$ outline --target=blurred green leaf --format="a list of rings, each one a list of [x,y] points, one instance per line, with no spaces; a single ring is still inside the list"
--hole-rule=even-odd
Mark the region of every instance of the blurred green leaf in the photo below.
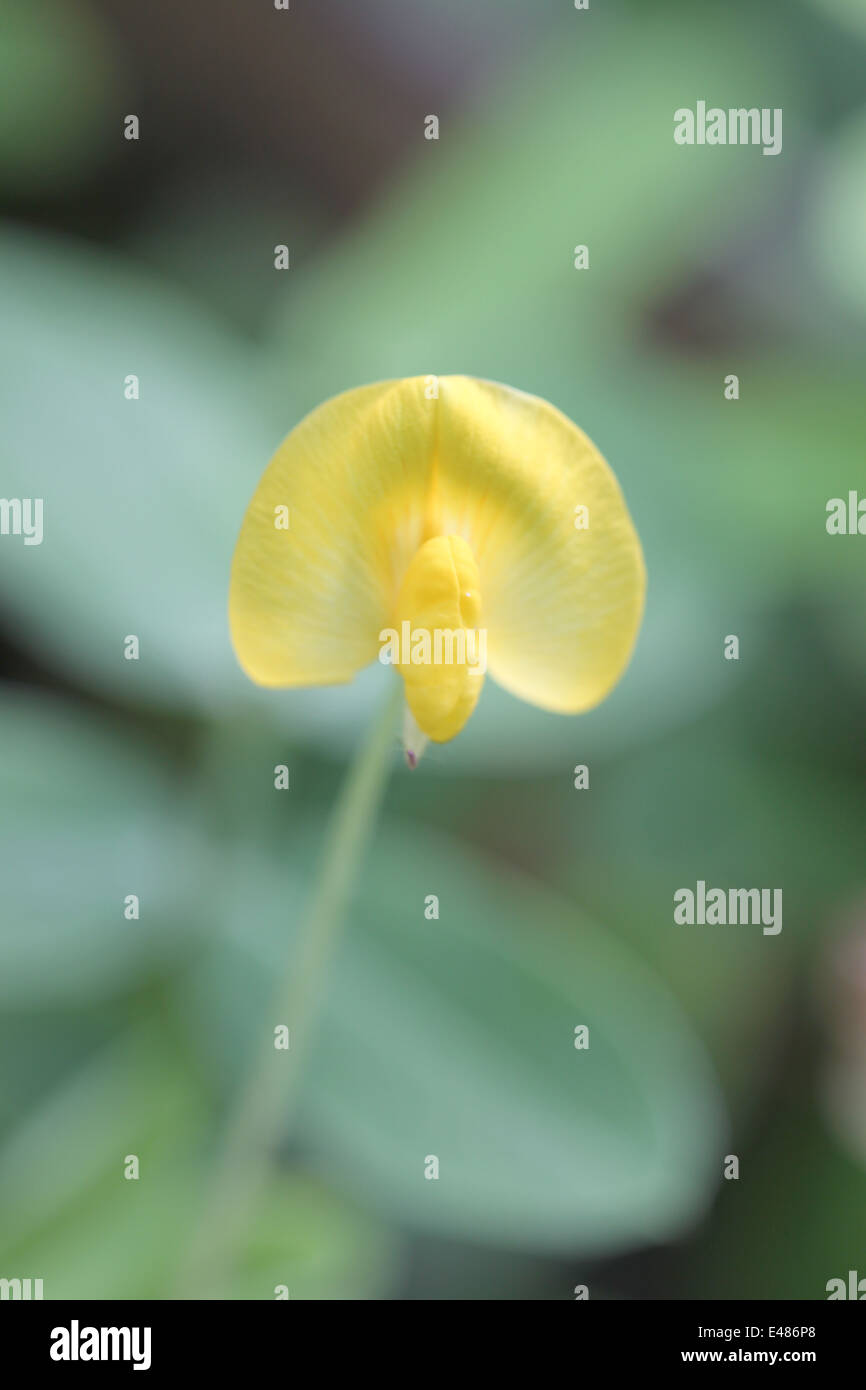
[[[236,533],[255,483],[279,438],[250,383],[250,360],[220,326],[170,290],[111,259],[60,242],[30,238],[7,231],[0,238],[0,286],[6,330],[0,349],[0,402],[5,434],[4,495],[44,498],[43,544],[25,546],[22,538],[7,539],[0,552],[4,608],[18,619],[20,636],[47,662],[128,701],[220,707],[253,695],[232,657],[226,615],[229,570]],[[141,660],[123,660],[125,635],[139,636]],[[140,400],[125,400],[124,381],[130,373],[140,377]]]
[[[0,1263],[19,1277],[42,1278],[47,1299],[163,1298],[170,1295],[195,1214],[207,1155],[203,1145],[203,1097],[183,1058],[153,1023],[104,1052],[64,1082],[21,1126],[0,1151]],[[285,1173],[274,1178],[262,1199],[242,1257],[233,1293],[236,1298],[273,1299],[276,1284],[288,1284],[291,1298],[349,1299],[375,1297],[384,1291],[393,1260],[393,1245],[376,1224],[310,1178]],[[123,1167],[129,1153],[139,1158],[139,1179],[126,1180]]]
[[[177,790],[158,762],[120,728],[103,723],[49,697],[38,697],[6,689],[0,699],[0,716],[4,729],[4,752],[0,768],[0,830],[4,908],[0,930],[0,1000],[16,1006],[95,998],[126,986],[186,951],[199,924],[195,909],[200,836],[184,818]],[[130,893],[140,897],[140,919],[125,920],[123,902]]]
[[[195,1179],[191,1145],[201,1118],[201,1102],[185,1068],[153,1026],[128,1037],[70,1076],[21,1123],[0,1151],[3,1269],[21,1270],[21,1277],[43,1277],[46,1298],[123,1298],[164,1296],[177,1245],[188,1225],[189,1190]],[[137,1155],[141,1172],[138,1181],[123,1178],[126,1155]]]
[[[780,669],[778,653],[772,647],[749,654],[750,674],[730,672],[738,694],[727,709],[616,762],[594,768],[592,788],[575,814],[573,861],[564,856],[553,871],[569,891],[579,891],[598,914],[662,974],[692,1018],[715,1059],[732,1102],[742,1113],[758,1101],[777,1061],[778,1040],[802,961],[813,956],[836,907],[863,883],[862,853],[866,816],[855,767],[846,777],[847,739],[842,731],[838,764],[811,733],[811,695]],[[783,893],[783,926],[778,936],[764,936],[760,926],[686,927],[673,922],[673,895],[680,887],[693,887],[700,878],[711,887],[779,887]],[[816,671],[816,689],[823,702],[826,684]],[[628,846],[627,862],[622,862],[621,846]],[[808,646],[800,655],[809,664]]]
[[[394,1271],[395,1244],[377,1222],[309,1176],[283,1172],[274,1179],[261,1203],[233,1288],[233,1298],[272,1299],[277,1285],[287,1286],[290,1300],[351,1300],[376,1298],[385,1294]]]
[[[716,584],[723,575],[725,590],[752,595],[766,608],[788,595],[810,589],[838,600],[845,585],[862,592],[862,563],[856,538],[827,535],[827,501],[857,486],[856,465],[862,432],[861,387],[864,361],[775,354],[690,369],[679,362],[652,373],[645,386],[664,400],[677,389],[681,404],[670,432],[671,452],[664,491],[677,516],[687,513],[689,519],[678,542],[694,566],[700,550]],[[740,381],[740,399],[731,403],[722,396],[726,371],[735,369]]]
[[[391,825],[382,829],[339,956],[310,1065],[298,1133],[324,1175],[402,1223],[472,1240],[529,1248],[603,1250],[661,1238],[690,1224],[708,1201],[717,1176],[722,1130],[717,1090],[698,1043],[658,983],[627,949],[534,883],[479,860],[457,844],[428,832],[414,836]],[[226,940],[214,953],[181,1004],[207,1063],[221,1079],[240,1073],[242,1053],[269,1014],[267,991],[289,948],[302,897],[296,877],[261,865],[225,924]],[[441,892],[441,920],[424,920],[425,894]],[[310,841],[303,835],[292,845],[292,859],[300,865],[310,858]],[[590,1025],[590,1050],[574,1049],[574,1028]],[[440,1181],[424,1180],[426,1155],[440,1158]]]

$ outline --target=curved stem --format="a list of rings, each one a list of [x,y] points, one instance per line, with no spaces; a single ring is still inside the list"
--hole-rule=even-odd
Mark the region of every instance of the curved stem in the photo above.
[[[262,1022],[263,1042],[231,1114],[199,1224],[182,1271],[180,1297],[227,1297],[236,1256],[254,1215],[256,1202],[268,1175],[274,1148],[285,1133],[296,1102],[303,1065],[330,963],[359,866],[373,832],[386,783],[398,712],[403,700],[402,682],[397,680],[380,718],[373,724],[348,773],[330,821],[312,896],[285,974],[274,996],[271,1014]],[[274,1026],[284,1023],[289,1029],[289,1050],[274,1047]]]

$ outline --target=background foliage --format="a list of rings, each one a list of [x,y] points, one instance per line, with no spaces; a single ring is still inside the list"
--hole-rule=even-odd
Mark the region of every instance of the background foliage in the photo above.
[[[861,480],[866,272],[866,30],[849,0],[594,5],[579,15],[565,0],[293,4],[290,14],[220,3],[0,0],[0,259],[2,495],[45,498],[45,544],[0,541],[2,923],[0,927],[0,1275],[45,1278],[46,1296],[168,1297],[221,1125],[261,1025],[268,980],[290,945],[343,766],[383,693],[380,669],[344,689],[278,694],[255,691],[235,669],[224,618],[228,565],[244,506],[271,450],[306,410],[336,391],[385,376],[458,371],[506,381],[553,400],[597,441],[619,474],[646,549],[650,586],[646,621],[629,674],[604,707],[576,721],[543,714],[488,686],[468,730],[411,776],[397,770],[325,1006],[300,1111],[236,1272],[236,1297],[267,1298],[279,1282],[296,1298],[567,1298],[580,1281],[597,1297],[824,1297],[825,1282],[866,1260],[866,908],[862,730],[866,676],[862,539],[827,537],[824,504]],[[784,153],[675,147],[671,113],[696,101],[784,108]],[[697,881],[783,888],[784,930],[674,928],[672,893]],[[290,764],[292,791],[274,793],[272,767]],[[273,245],[291,246],[292,271],[273,271]],[[724,1154],[740,1155],[740,1182],[722,1181]],[[138,145],[121,139],[128,111],[142,119]],[[122,1180],[125,1154],[140,1154],[142,1180]],[[141,661],[121,659],[125,634],[141,637]],[[425,1154],[441,1156],[441,1181],[423,1181]],[[574,244],[590,245],[591,271],[573,270]],[[721,659],[728,632],[740,635],[740,663]],[[590,765],[591,790],[573,790],[574,764]],[[423,141],[426,113],[440,115],[440,142]],[[140,375],[141,401],[123,400],[126,373]],[[572,1048],[576,1024],[591,1026],[590,1052]],[[740,375],[740,402],[722,398],[727,373]],[[141,921],[122,918],[129,892],[141,896]],[[430,892],[443,904],[438,923],[422,915]]]

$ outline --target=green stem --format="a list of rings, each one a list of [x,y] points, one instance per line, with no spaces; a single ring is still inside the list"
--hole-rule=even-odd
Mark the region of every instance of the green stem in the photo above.
[[[267,1180],[274,1149],[285,1133],[297,1101],[300,1079],[326,977],[357,872],[371,838],[385,789],[398,711],[402,704],[402,682],[397,681],[380,718],[373,724],[348,773],[330,821],[312,897],[284,977],[274,997],[271,1013],[262,1020],[263,1042],[246,1083],[231,1114],[199,1224],[182,1273],[180,1297],[226,1297],[239,1249],[254,1217],[256,1203]],[[274,1047],[274,1028],[279,1023],[289,1027],[290,1045],[287,1052]]]

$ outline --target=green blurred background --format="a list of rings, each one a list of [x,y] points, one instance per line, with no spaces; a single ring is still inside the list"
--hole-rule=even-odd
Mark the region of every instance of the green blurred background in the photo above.
[[[866,291],[866,24],[861,0],[593,4],[582,14],[567,0],[293,0],[290,12],[227,0],[0,0],[0,405],[3,496],[45,498],[44,544],[0,538],[2,925],[0,929],[0,1277],[43,1277],[46,1297],[169,1297],[224,1122],[267,1014],[269,979],[289,953],[336,788],[389,674],[373,669],[346,689],[258,692],[235,669],[224,616],[230,556],[245,505],[274,446],[308,409],[339,390],[384,377],[466,371],[546,396],[595,438],[618,474],[644,544],[650,579],[646,619],[630,671],[604,707],[578,720],[545,715],[487,685],[468,729],[409,776],[398,762],[324,1005],[299,1112],[237,1263],[233,1296],[332,1299],[567,1299],[584,1283],[593,1298],[824,1298],[827,1280],[866,1268],[865,540],[826,535],[825,502],[862,485]],[[675,146],[672,112],[697,102],[784,108],[784,152]],[[784,889],[784,929],[674,927],[672,893],[696,882]],[[722,659],[726,634],[740,636],[740,662]],[[273,247],[290,246],[291,270],[274,271]],[[122,139],[126,114],[140,116],[140,141]],[[590,766],[590,790],[573,789],[574,765]],[[128,633],[140,637],[141,661],[122,659]],[[278,763],[290,766],[291,791],[273,790]],[[740,1180],[723,1179],[725,1154],[740,1156]],[[740,376],[740,401],[724,400],[724,376]],[[122,1178],[128,1153],[141,1157],[140,1181]],[[574,245],[589,245],[590,270],[574,270]],[[440,116],[439,142],[422,138],[427,114]],[[140,376],[140,400],[123,399],[126,374]],[[123,918],[128,893],[140,895],[140,921]],[[426,1155],[440,1157],[439,1182],[424,1180]],[[588,1053],[572,1046],[580,1023],[591,1027]],[[429,893],[440,896],[440,920],[424,919]]]

